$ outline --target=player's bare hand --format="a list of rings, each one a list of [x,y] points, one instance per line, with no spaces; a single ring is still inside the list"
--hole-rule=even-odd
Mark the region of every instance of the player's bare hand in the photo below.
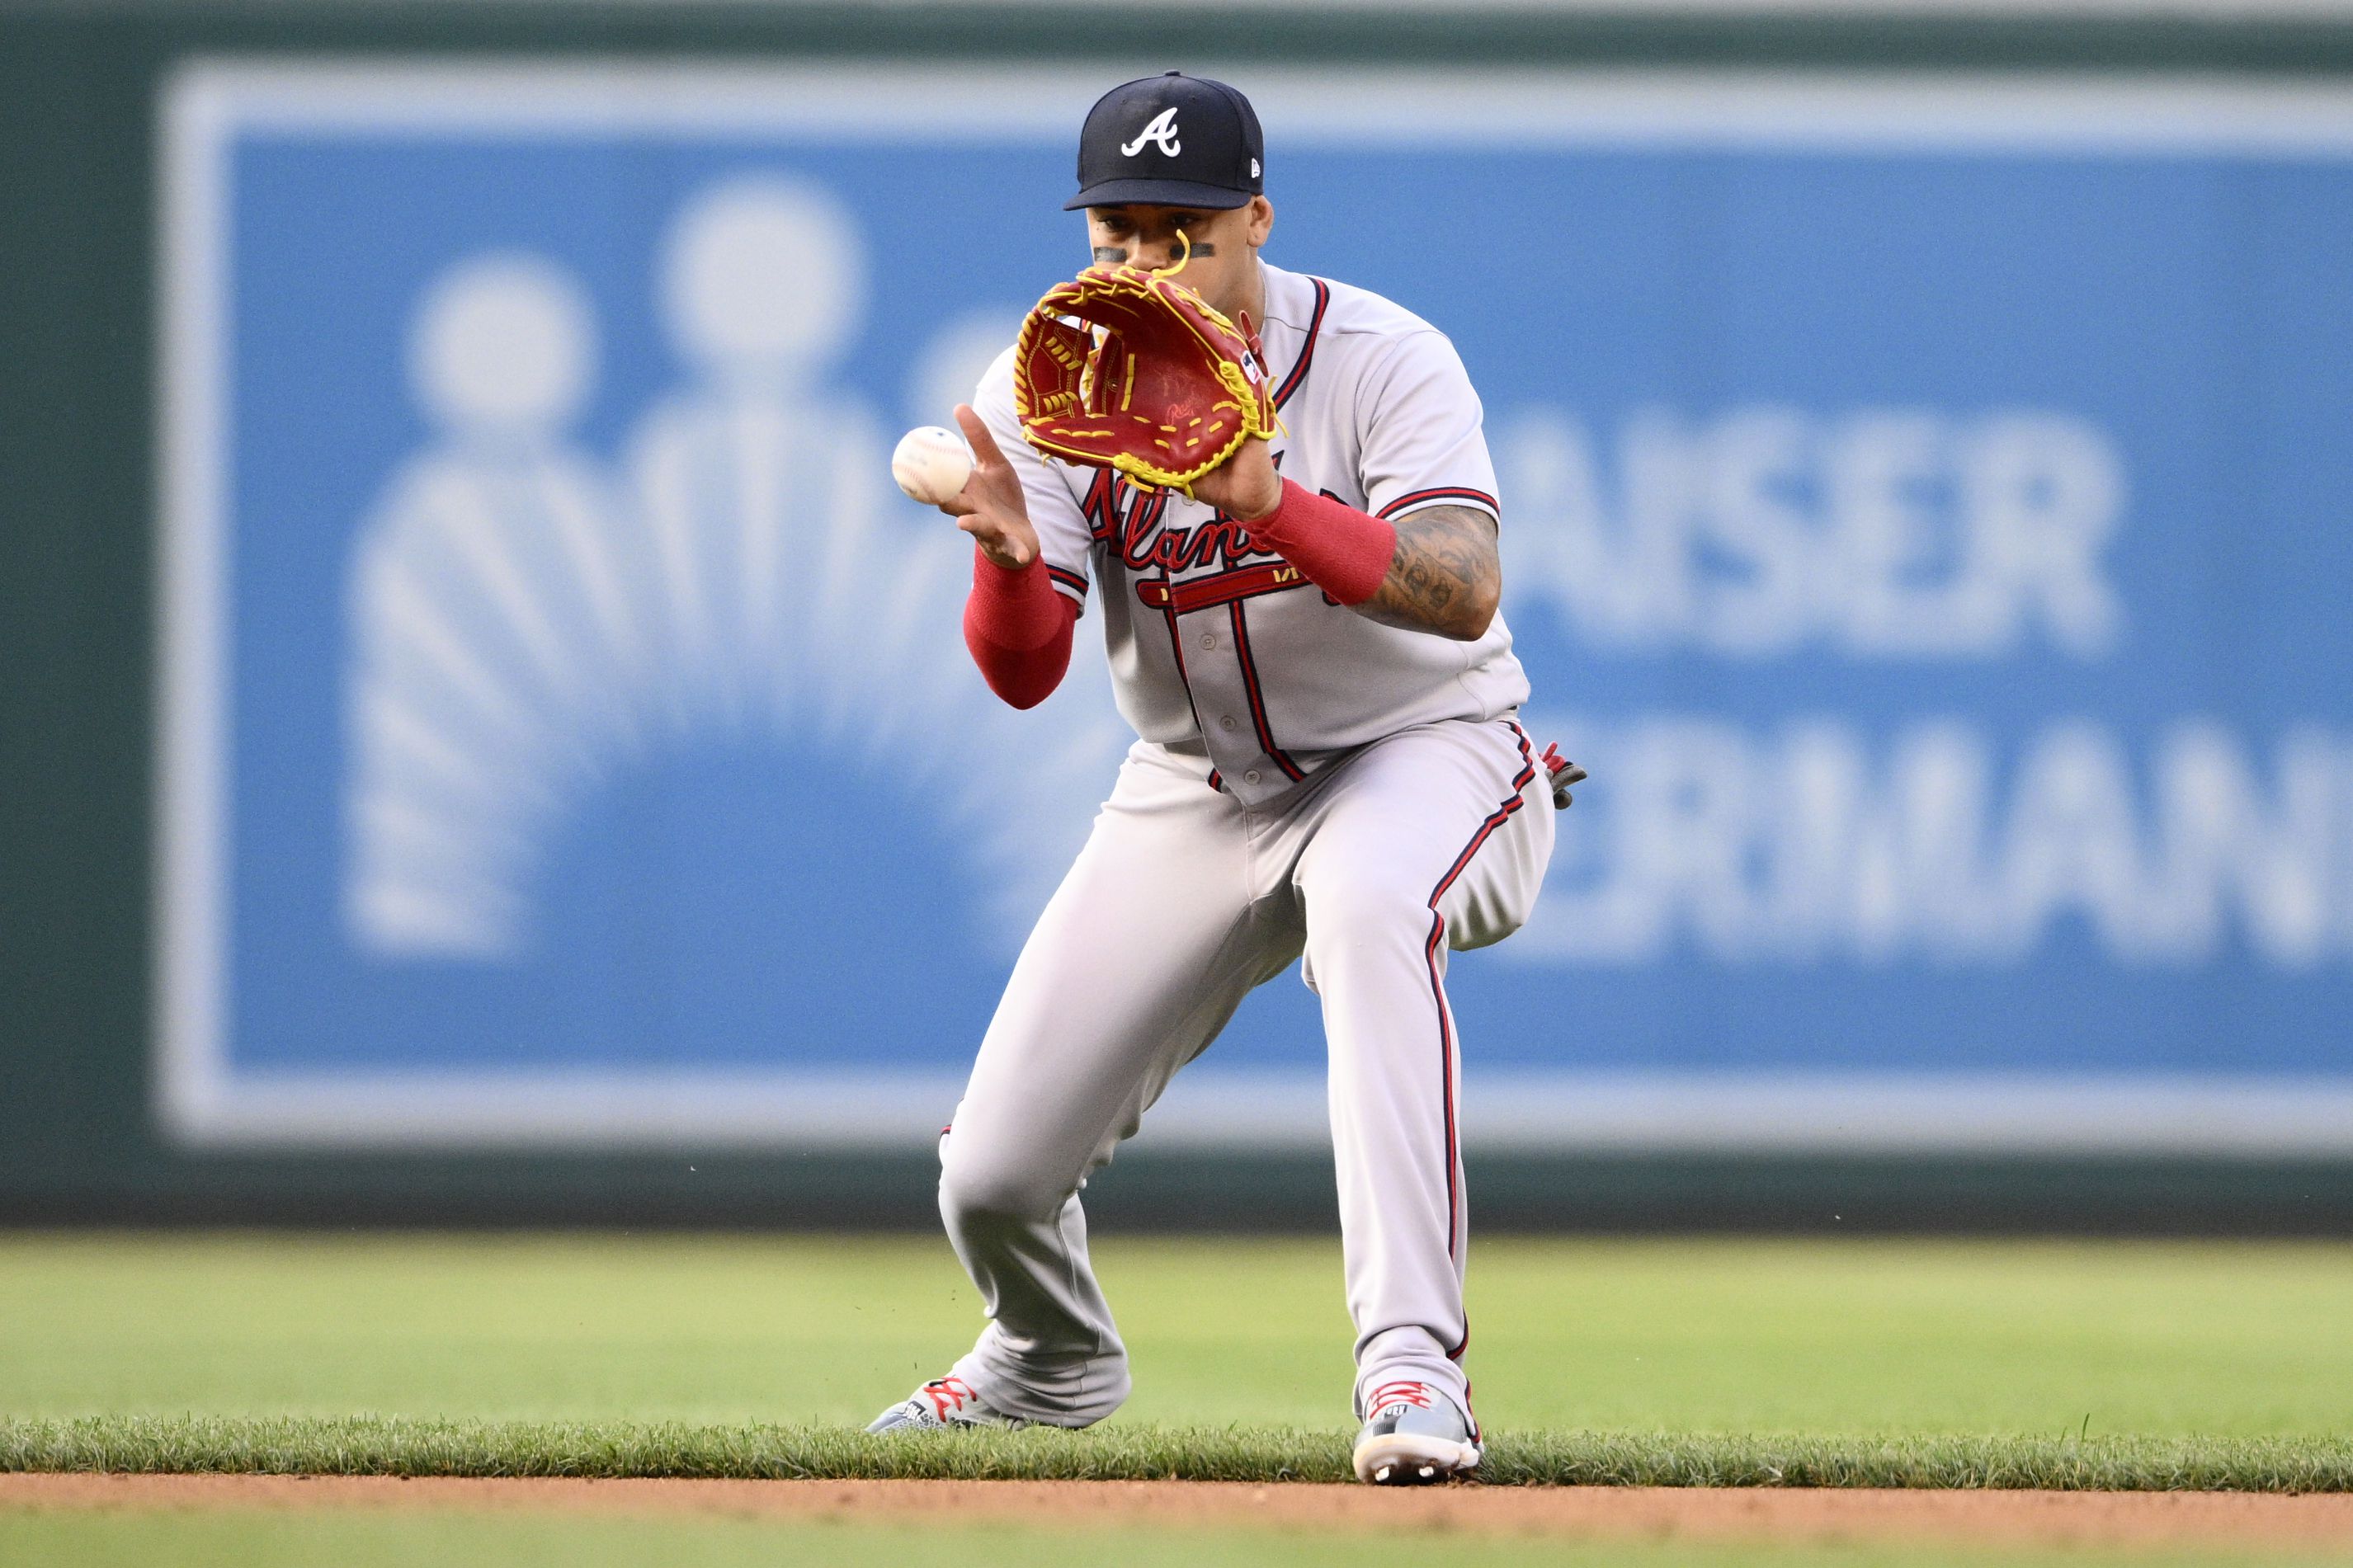
[[[1039,556],[1039,540],[1026,514],[1026,502],[1018,477],[995,442],[986,424],[969,405],[959,405],[954,414],[975,456],[975,468],[958,494],[941,505],[941,510],[958,520],[958,527],[972,535],[991,563],[1007,569],[1020,569]]]
[[[1277,510],[1282,499],[1281,477],[1273,463],[1269,441],[1250,437],[1226,461],[1192,483],[1192,497],[1212,506],[1224,515],[1245,522],[1253,521]]]

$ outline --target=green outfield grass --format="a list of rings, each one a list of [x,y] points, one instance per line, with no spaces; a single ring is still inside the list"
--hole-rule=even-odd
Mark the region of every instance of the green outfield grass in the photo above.
[[[1134,1357],[1136,1393],[1126,1411],[1095,1433],[990,1435],[946,1447],[868,1443],[846,1430],[947,1363],[978,1328],[978,1305],[943,1242],[916,1238],[91,1237],[0,1237],[0,1467],[387,1468],[453,1473],[1337,1475],[1345,1430],[1349,1339],[1332,1242],[1103,1239],[1097,1256]],[[1473,1247],[1472,1370],[1499,1479],[1730,1482],[2353,1488],[2353,1246],[1491,1240]]]
[[[134,1414],[344,1415],[363,1412],[439,1419],[859,1424],[965,1349],[980,1324],[979,1304],[944,1241],[931,1238],[129,1237],[0,1236],[0,1412],[16,1417]],[[1985,1434],[2295,1436],[2346,1435],[2353,1415],[2353,1245],[1491,1240],[1472,1246],[1471,1368],[1482,1416],[1493,1427],[1831,1435]],[[1336,1243],[1322,1240],[1142,1240],[1111,1237],[1095,1250],[1134,1360],[1135,1394],[1114,1424],[1345,1426],[1350,1359]]]
[[[894,1564],[898,1568],[976,1568],[976,1564],[1091,1563],[1112,1568],[1208,1568],[1212,1565],[1279,1563],[1300,1568],[1371,1568],[1399,1562],[1423,1568],[1541,1563],[1564,1568],[2314,1568],[2343,1558],[2314,1552],[2252,1554],[2215,1551],[1993,1552],[1905,1545],[1780,1548],[1616,1541],[1587,1544],[1353,1531],[1193,1530],[1152,1532],[991,1528],[983,1539],[936,1527],[701,1519],[562,1519],[511,1515],[202,1514],[95,1516],[32,1511],[0,1515],[0,1561],[67,1568],[415,1568],[416,1564],[495,1563],[506,1568],[581,1568],[587,1564],[660,1564],[664,1568],[775,1568],[778,1565]]]

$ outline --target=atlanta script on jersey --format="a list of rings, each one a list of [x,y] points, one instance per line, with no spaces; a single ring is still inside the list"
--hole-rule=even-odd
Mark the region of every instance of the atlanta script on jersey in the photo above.
[[[1111,668],[1120,710],[1142,739],[1208,758],[1213,783],[1250,805],[1272,799],[1344,753],[1419,723],[1500,719],[1525,702],[1529,688],[1502,616],[1473,643],[1386,626],[1331,601],[1275,554],[1254,550],[1240,524],[1188,497],[1134,488],[1111,471],[1052,462],[1026,445],[1013,400],[1013,353],[1008,350],[983,379],[974,404],[1019,477],[1044,560],[1058,587],[1082,605],[1099,586]],[[1493,467],[1482,435],[1481,404],[1451,342],[1426,321],[1372,292],[1264,265],[1265,321],[1259,329],[1283,429],[1272,437],[1272,456],[1284,477],[1385,519],[1440,503],[1497,513]]]

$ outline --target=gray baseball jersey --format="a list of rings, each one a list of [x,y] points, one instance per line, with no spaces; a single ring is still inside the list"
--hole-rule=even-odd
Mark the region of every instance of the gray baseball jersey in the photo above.
[[[985,378],[975,405],[1018,473],[1053,581],[1082,605],[1097,590],[1118,700],[1139,736],[1081,855],[1024,945],[942,1146],[942,1215],[991,1321],[953,1374],[997,1412],[1075,1426],[1107,1415],[1127,1394],[1126,1354],[1088,1259],[1080,1188],[1141,1121],[1175,1073],[1209,1045],[1246,993],[1297,962],[1323,1002],[1348,1305],[1357,1330],[1357,1408],[1438,1393],[1468,1409],[1459,1048],[1444,983],[1450,952],[1502,940],[1527,918],[1554,841],[1547,783],[1514,714],[1528,688],[1501,618],[1475,643],[1384,626],[1335,603],[1203,504],[1131,489],[1100,471],[1046,461],[1022,442],[1013,411],[1009,353]],[[1479,403],[1450,342],[1428,324],[1375,294],[1267,267],[1262,337],[1287,432],[1272,448],[1286,477],[1392,519],[1437,504],[1496,510]]]
[[[1145,742],[1205,747],[1222,786],[1249,805],[1271,800],[1336,756],[1416,724],[1448,719],[1492,720],[1517,709],[1529,690],[1501,615],[1479,641],[1465,643],[1383,625],[1335,602],[1201,501],[1132,488],[1107,471],[1050,461],[1020,440],[1009,350],[984,377],[974,405],[1020,477],[1044,560],[1061,591],[1082,601],[1096,587],[1120,710]],[[1449,339],[1409,310],[1366,290],[1265,266],[1263,342],[1282,426],[1271,452],[1284,478],[1386,519],[1439,503],[1498,512],[1478,398]]]

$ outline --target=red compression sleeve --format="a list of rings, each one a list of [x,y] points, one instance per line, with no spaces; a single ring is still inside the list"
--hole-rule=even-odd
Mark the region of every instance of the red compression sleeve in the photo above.
[[[1057,687],[1068,667],[1078,605],[1057,589],[1042,563],[1036,560],[1015,571],[998,567],[976,547],[973,586],[965,610],[964,631],[967,647],[991,689],[1017,710],[1035,707]]]
[[[1282,483],[1282,500],[1273,513],[1242,525],[1255,545],[1272,551],[1342,604],[1356,606],[1372,599],[1386,578],[1397,550],[1397,531],[1392,524],[1285,479]]]

